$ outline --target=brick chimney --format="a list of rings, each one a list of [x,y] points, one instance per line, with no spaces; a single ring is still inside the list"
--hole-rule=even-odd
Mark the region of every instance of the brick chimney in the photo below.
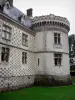
[[[27,9],[27,15],[28,17],[32,17],[33,15],[33,9],[31,8],[29,9]]]

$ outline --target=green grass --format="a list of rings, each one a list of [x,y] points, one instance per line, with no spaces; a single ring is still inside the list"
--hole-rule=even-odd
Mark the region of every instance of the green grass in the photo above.
[[[27,88],[13,92],[0,93],[0,100],[75,100],[75,85],[71,85],[73,86],[69,86],[57,87],[35,87]]]
[[[38,87],[24,88],[24,89],[11,92],[0,93],[0,100],[75,100],[75,85],[71,85],[73,86],[68,86],[54,87],[40,87],[42,86]],[[72,80],[75,84],[75,77],[72,77]]]

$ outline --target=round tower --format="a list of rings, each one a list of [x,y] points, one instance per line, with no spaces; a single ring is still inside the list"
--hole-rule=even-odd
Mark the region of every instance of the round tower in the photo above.
[[[56,16],[52,14],[49,15],[36,17],[33,18],[32,23],[32,28],[35,32],[36,33],[35,38],[36,52],[35,50],[36,54],[36,69],[35,84],[39,84],[56,85],[66,85],[71,84],[70,70],[69,65],[69,52],[68,37],[68,33],[70,29],[70,25],[69,21],[65,18],[58,16]]]

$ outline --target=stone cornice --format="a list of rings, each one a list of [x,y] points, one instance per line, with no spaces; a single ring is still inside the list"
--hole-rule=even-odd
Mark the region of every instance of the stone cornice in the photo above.
[[[68,54],[69,56],[69,53],[67,52],[60,52],[54,51],[50,51],[46,50],[48,51],[37,51],[34,53],[57,53]]]
[[[16,46],[13,45],[0,42],[0,45],[2,45],[14,48],[26,51],[33,53],[36,53],[34,51],[26,49]]]
[[[2,43],[2,42],[0,42],[1,45],[4,45],[9,47],[16,48],[21,50],[24,50],[32,53],[53,53],[58,51],[50,51],[50,50],[40,50],[40,51],[36,51],[34,50],[35,51],[27,50],[28,49],[20,48],[21,47],[13,46],[14,45],[6,44],[6,43]],[[60,52],[60,53],[67,54],[69,55],[69,53],[68,52]],[[59,52],[58,52],[59,53]]]
[[[45,29],[45,31],[58,31],[62,32],[66,34],[68,34],[68,32],[65,28],[54,26],[46,26]],[[40,32],[43,31],[44,27],[38,27],[34,28],[35,33],[36,32]]]

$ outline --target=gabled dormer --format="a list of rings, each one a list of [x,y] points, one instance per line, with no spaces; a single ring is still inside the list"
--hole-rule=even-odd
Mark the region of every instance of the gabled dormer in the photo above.
[[[0,0],[0,11],[2,11],[2,12],[6,9],[10,9],[13,5],[13,0]]]
[[[4,10],[5,9],[10,9],[11,6],[10,5],[9,1],[5,0]]]
[[[18,18],[19,21],[24,25],[28,27],[31,27],[31,20],[28,16],[23,14],[24,15],[20,15]]]

